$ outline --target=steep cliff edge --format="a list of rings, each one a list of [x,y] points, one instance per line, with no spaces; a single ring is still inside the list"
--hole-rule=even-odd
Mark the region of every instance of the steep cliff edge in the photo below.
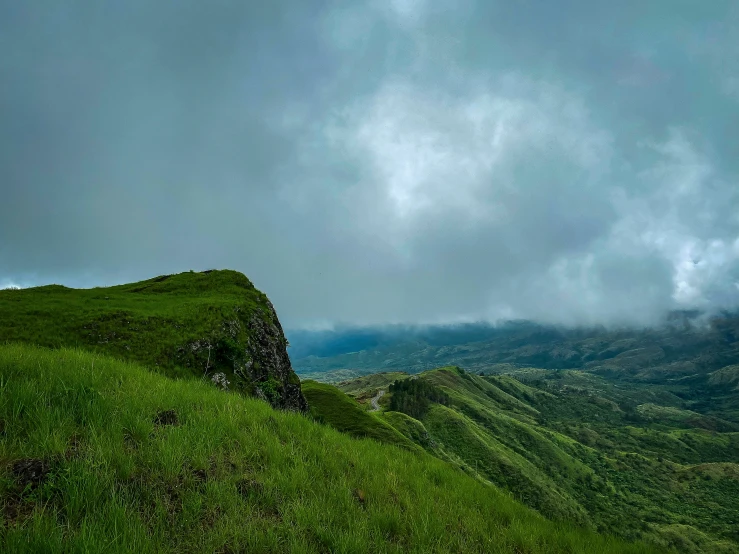
[[[292,368],[286,351],[287,342],[273,305],[242,273],[226,270],[166,275],[135,283],[105,288],[73,289],[57,285],[17,290],[0,291],[0,341],[17,341],[52,347],[75,346],[138,362],[171,377],[194,375],[213,382],[217,386],[264,398],[274,407],[305,412],[307,404],[301,390],[300,381]]]

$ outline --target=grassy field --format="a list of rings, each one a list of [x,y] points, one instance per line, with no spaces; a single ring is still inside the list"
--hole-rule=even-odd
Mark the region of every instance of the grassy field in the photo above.
[[[17,290],[0,291],[0,337],[7,341],[17,341],[49,347],[82,347],[123,359],[134,360],[171,376],[184,376],[191,373],[185,363],[177,363],[175,356],[178,347],[205,337],[220,325],[222,321],[234,319],[235,306],[241,307],[241,312],[267,317],[264,308],[268,299],[242,274],[230,271],[216,271],[209,273],[188,273],[159,277],[136,283],[104,288],[72,289],[56,285]]]
[[[25,345],[0,345],[0,551],[9,553],[114,552],[276,552],[388,553],[392,552],[569,553],[643,553],[656,551],[641,544],[628,544],[561,523],[550,522],[494,488],[421,451],[414,452],[368,439],[355,439],[299,414],[273,410],[266,402],[219,390],[210,384],[192,379],[172,380],[133,363],[117,361],[97,353],[69,349],[51,350]]]

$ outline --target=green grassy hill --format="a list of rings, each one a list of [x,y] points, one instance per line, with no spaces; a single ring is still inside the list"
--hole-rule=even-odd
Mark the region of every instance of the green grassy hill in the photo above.
[[[334,386],[307,380],[302,382],[302,388],[310,407],[310,414],[315,420],[329,425],[337,430],[359,438],[372,438],[376,440],[414,450],[418,448],[416,444],[380,417],[367,411],[366,408]]]
[[[639,544],[628,544],[543,518],[494,488],[419,450],[413,451],[367,439],[354,439],[297,413],[276,411],[263,401],[220,390],[209,383],[192,379],[172,380],[134,363],[117,361],[98,352],[0,344],[0,551],[9,553],[68,552],[216,552],[385,553],[400,552],[559,553],[647,553],[655,550]]]
[[[265,398],[277,407],[305,410],[305,401],[300,391],[299,380],[292,369],[286,351],[287,342],[272,304],[242,273],[225,270],[162,276],[140,282],[112,287],[77,290],[55,285],[18,290],[0,290],[0,340],[16,341],[50,347],[80,347],[119,358],[138,362],[167,375],[176,377],[193,376],[215,379],[223,385]]]
[[[408,374],[400,384],[387,386],[388,408],[407,412],[385,411],[386,420],[428,452],[463,469],[466,473],[493,483],[512,493],[515,498],[555,520],[576,521],[585,526],[631,539],[641,539],[683,553],[739,552],[739,430],[734,422],[685,409],[685,401],[664,386],[613,382],[585,371],[515,370],[509,375],[479,376],[454,367],[445,367],[410,376],[418,386],[409,387]],[[368,376],[340,386],[366,399]],[[717,375],[722,383],[733,378],[732,368]],[[425,402],[407,396],[428,396]]]
[[[731,365],[722,368],[711,373],[708,379],[711,386],[727,389],[732,389],[739,391],[739,365]]]

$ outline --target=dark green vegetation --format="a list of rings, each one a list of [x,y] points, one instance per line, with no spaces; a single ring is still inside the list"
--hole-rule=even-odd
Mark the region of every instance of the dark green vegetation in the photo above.
[[[553,519],[573,521],[605,533],[615,533],[625,538],[645,540],[681,552],[739,552],[739,422],[736,417],[736,365],[707,374],[706,380],[690,379],[690,383],[703,383],[704,389],[694,388],[677,378],[660,385],[624,375],[621,379],[580,370],[511,369],[505,374],[479,376],[452,366],[412,375],[388,387],[388,406],[406,413],[387,411],[383,415],[390,424],[429,452],[462,468],[470,475],[488,480],[511,492],[518,499]],[[368,376],[338,385],[348,391],[360,391],[365,399],[374,393],[369,383],[383,383],[394,372],[383,377]],[[415,403],[393,398],[400,391],[404,399],[412,388]],[[417,411],[418,398],[425,398],[424,410]],[[715,407],[729,406],[724,412]]]
[[[390,410],[404,413],[414,418],[420,419],[426,415],[430,407],[433,403],[445,406],[449,404],[449,396],[441,389],[434,386],[424,379],[412,379],[396,380],[389,387],[389,392],[391,393]]]
[[[54,347],[77,347],[140,363],[171,377],[197,376],[213,380],[221,385],[265,398],[277,407],[305,410],[305,401],[300,392],[299,380],[292,370],[286,351],[287,343],[271,302],[243,274],[233,271],[206,271],[162,276],[136,283],[104,288],[77,290],[55,285],[19,290],[0,291],[0,339]]]
[[[321,552],[354,553],[407,552],[646,553],[649,547],[623,543],[545,519],[495,489],[420,451],[415,452],[370,440],[351,438],[300,414],[273,410],[268,404],[194,380],[172,380],[132,363],[116,361],[101,354],[65,349],[55,351],[24,345],[0,345],[0,552],[208,552]]]

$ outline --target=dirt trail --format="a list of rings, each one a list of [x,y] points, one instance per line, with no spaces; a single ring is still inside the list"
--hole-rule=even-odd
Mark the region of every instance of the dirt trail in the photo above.
[[[380,389],[382,390],[379,390],[376,396],[371,399],[371,401],[372,409],[369,411],[379,411],[380,409],[379,403],[380,398],[384,395],[386,391],[384,389]]]

